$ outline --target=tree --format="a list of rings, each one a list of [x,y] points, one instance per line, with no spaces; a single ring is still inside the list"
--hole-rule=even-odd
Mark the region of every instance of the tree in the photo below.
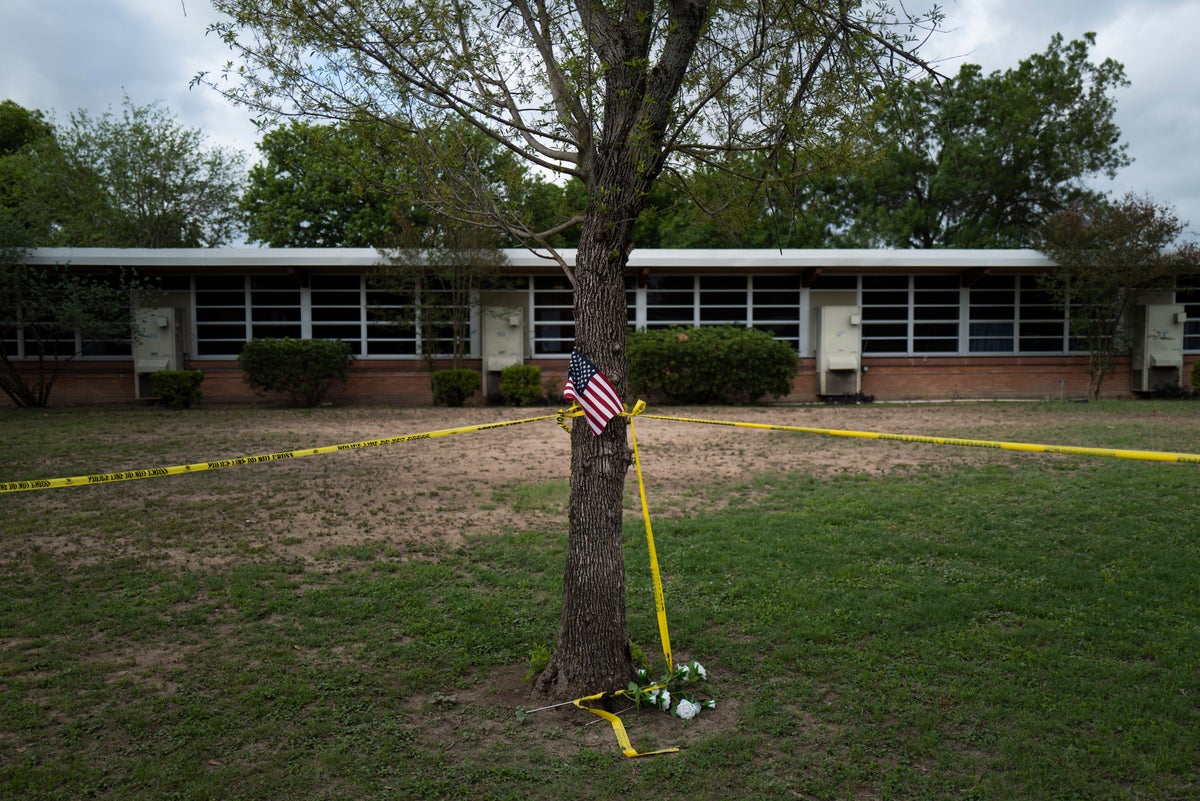
[[[257,147],[265,158],[250,169],[248,185],[239,203],[249,241],[275,247],[378,247],[390,244],[395,229],[396,199],[371,184],[383,184],[390,165],[371,157],[367,145],[352,126],[339,124],[318,125],[294,119],[285,125],[266,132]]]
[[[390,251],[388,264],[380,267],[370,278],[370,288],[408,299],[409,303],[393,310],[390,319],[394,324],[406,326],[415,319],[420,333],[421,353],[431,374],[438,357],[450,356],[454,369],[462,369],[470,348],[471,314],[478,305],[478,293],[498,280],[505,258],[492,231],[468,226],[435,225],[423,228],[419,234],[409,233],[402,241],[410,245]]]
[[[55,383],[68,363],[81,353],[104,354],[115,344],[127,354],[133,331],[133,309],[139,297],[151,291],[150,285],[133,272],[123,271],[111,276],[93,276],[74,272],[62,267],[46,267],[22,263],[27,252],[18,248],[4,247],[0,256],[0,389],[19,407],[46,407]]]
[[[27,110],[10,99],[0,102],[0,156],[11,155],[36,142],[53,136],[53,126],[45,120],[44,114],[37,110]]]
[[[1103,379],[1114,372],[1113,357],[1124,344],[1124,330],[1130,311],[1144,293],[1159,289],[1170,289],[1178,275],[1200,272],[1200,250],[1195,243],[1179,241],[1186,228],[1170,207],[1130,193],[1117,203],[1102,199],[1081,200],[1047,219],[1036,234],[1036,247],[1056,263],[1054,269],[1038,278],[1042,288],[1051,293],[1068,313],[1071,335],[1086,344],[1089,356],[1089,398],[1099,399]]]
[[[882,100],[878,124],[885,146],[879,156],[828,186],[826,197],[840,208],[845,233],[833,241],[842,246],[916,248],[1003,248],[1028,246],[1040,220],[1091,194],[1083,182],[1096,175],[1112,176],[1130,162],[1115,121],[1115,90],[1128,85],[1122,65],[1109,58],[1096,65],[1088,57],[1096,36],[1090,33],[1068,44],[1056,33],[1044,53],[1032,55],[1014,69],[983,75],[979,65],[966,64],[954,79],[925,78]]]
[[[872,94],[885,90],[912,66],[910,30],[889,10],[874,3],[795,0],[589,0],[553,5],[537,0],[486,5],[458,0],[353,1],[217,0],[213,5],[230,18],[213,26],[235,54],[215,88],[262,113],[293,113],[344,120],[372,118],[439,143],[441,134],[465,123],[535,167],[582,183],[582,204],[550,228],[537,228],[500,183],[471,158],[454,165],[438,160],[439,147],[428,147],[419,165],[430,173],[428,202],[453,221],[485,223],[540,249],[572,226],[580,226],[575,264],[548,249],[574,284],[575,342],[625,396],[628,390],[624,272],[640,212],[664,169],[684,183],[697,168],[718,162],[723,154],[759,154],[786,164],[781,154],[802,151],[820,155],[852,144]],[[572,431],[568,548],[557,649],[537,685],[557,698],[625,687],[633,674],[627,638],[621,516],[624,481],[630,458],[622,420],[594,438],[583,424]]]
[[[545,225],[562,214],[564,189],[529,171],[528,166],[494,141],[460,124],[437,132],[413,134],[386,123],[359,120],[318,124],[295,119],[266,133],[258,146],[265,159],[250,169],[248,186],[239,203],[249,239],[276,247],[377,247],[383,249],[422,246],[422,228],[435,232],[448,220],[427,202],[430,179],[437,179],[442,192],[455,192],[454,186],[427,166],[426,152],[438,136],[438,164],[458,164],[464,159],[477,159],[479,170],[504,183],[503,193],[533,226]],[[519,242],[503,233],[496,241],[507,247]]]
[[[75,171],[93,170],[107,204],[102,218],[96,221],[104,230],[107,247],[216,247],[230,242],[237,230],[236,202],[243,180],[243,155],[222,147],[205,148],[205,135],[197,129],[186,129],[161,105],[136,106],[126,97],[120,119],[109,112],[94,118],[81,110],[71,115],[71,125],[58,135],[68,163]]]
[[[9,99],[0,104],[0,219],[4,245],[29,247],[52,244],[62,219],[61,209],[65,198],[70,198],[72,186],[65,181],[66,171],[56,137],[55,128],[40,111],[25,109]]]
[[[237,231],[236,201],[243,181],[243,155],[223,148],[206,148],[203,132],[182,127],[162,105],[136,106],[126,97],[120,118],[108,112],[96,118],[81,110],[71,115],[69,124],[47,131],[36,125],[29,132],[40,130],[43,135],[27,139],[16,151],[0,150],[0,205],[29,232],[32,246],[166,247],[213,247],[228,243]],[[0,119],[15,117],[11,108],[6,108]]]

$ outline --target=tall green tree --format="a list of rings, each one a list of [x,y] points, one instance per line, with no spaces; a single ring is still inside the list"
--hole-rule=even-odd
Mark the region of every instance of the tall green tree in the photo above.
[[[161,248],[184,247],[215,247],[229,243],[239,230],[235,204],[244,180],[244,154],[222,147],[208,147],[202,130],[185,128],[161,103],[137,106],[126,96],[120,116],[107,112],[95,118],[82,110],[71,115],[70,124],[59,132],[59,141],[70,171],[81,174],[93,173],[105,203],[93,223],[104,246]]]
[[[30,247],[53,244],[65,217],[63,210],[74,197],[75,181],[66,181],[67,171],[57,139],[55,127],[40,110],[25,109],[10,99],[0,103],[0,221],[0,231],[5,245]]]
[[[624,272],[640,212],[665,168],[683,177],[729,153],[843,152],[874,95],[912,67],[906,18],[881,4],[856,0],[581,0],[563,5],[530,0],[493,4],[448,0],[313,0],[215,0],[214,6],[229,18],[213,27],[235,54],[216,88],[265,114],[275,111],[338,119],[376,118],[438,143],[443,129],[467,124],[536,168],[581,182],[581,203],[548,228],[539,228],[516,208],[505,187],[470,157],[450,165],[431,146],[421,161],[430,174],[431,200],[450,217],[483,221],[554,257],[574,284],[575,346],[606,374],[623,397],[628,392]],[[596,437],[582,424],[572,430],[568,547],[557,649],[536,685],[551,696],[568,697],[625,687],[633,674],[626,625],[622,521],[623,484],[630,461],[624,421],[618,418]],[[553,238],[578,225],[578,248],[573,265],[550,248]]]
[[[120,116],[108,112],[95,117],[82,110],[72,114],[68,123],[48,130],[33,126],[41,135],[26,139],[21,147],[0,152],[0,206],[28,232],[33,246],[157,247],[213,247],[229,243],[238,232],[237,199],[244,180],[244,155],[222,147],[208,147],[203,132],[182,126],[162,104],[138,106],[126,97]],[[0,119],[17,116],[8,109],[0,111]]]
[[[392,165],[372,156],[367,144],[350,124],[317,124],[302,120],[293,120],[264,134],[258,145],[262,160],[250,169],[247,187],[240,200],[248,240],[274,247],[379,247],[389,245],[394,235],[398,200],[376,185],[387,184],[386,175],[396,171]]]
[[[1040,220],[1094,194],[1085,181],[1101,174],[1110,177],[1130,162],[1115,121],[1115,90],[1128,85],[1122,65],[1110,58],[1094,64],[1089,55],[1096,37],[1091,33],[1069,43],[1056,33],[1046,50],[1021,61],[1016,68],[984,75],[979,65],[966,64],[953,79],[926,78],[883,100],[877,124],[880,141],[888,142],[878,155],[827,185],[826,197],[841,209],[841,232],[830,244],[846,246],[913,248],[1001,248],[1029,246]]]
[[[1170,207],[1130,193],[1118,202],[1095,197],[1080,201],[1049,217],[1035,233],[1035,247],[1054,261],[1054,268],[1038,278],[1041,287],[1051,293],[1068,313],[1071,334],[1085,343],[1089,354],[1089,398],[1099,399],[1103,380],[1114,373],[1114,356],[1126,346],[1125,329],[1132,308],[1148,291],[1170,289],[1179,275],[1200,273],[1200,246],[1182,239],[1187,227]]]
[[[477,160],[479,171],[486,172],[529,225],[543,225],[559,216],[565,202],[564,189],[530,172],[527,165],[490,138],[461,125],[415,135],[385,121],[314,122],[294,119],[265,133],[258,147],[264,159],[250,169],[248,186],[240,202],[248,239],[275,247],[399,247],[442,246],[429,240],[442,237],[452,219],[444,212],[464,204],[431,204],[430,199],[463,191],[443,170],[440,174],[427,164],[427,148],[441,149],[437,163],[457,164],[465,160]],[[520,243],[502,230],[491,238],[503,247]],[[478,221],[462,223],[477,227]]]

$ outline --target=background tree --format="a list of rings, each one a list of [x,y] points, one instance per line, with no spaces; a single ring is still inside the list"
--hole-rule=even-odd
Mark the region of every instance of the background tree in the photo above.
[[[287,124],[266,132],[257,147],[264,158],[250,169],[247,187],[239,202],[248,239],[272,247],[381,247],[389,244],[394,236],[397,200],[377,185],[387,185],[387,174],[394,171],[391,165],[372,156],[369,145],[351,124],[317,124],[293,119]]]
[[[431,144],[425,132],[414,136],[399,127],[382,122],[362,121],[316,123],[294,119],[265,133],[258,146],[264,159],[250,169],[247,188],[239,202],[249,240],[273,247],[419,247],[428,243],[422,229],[438,229],[439,221],[448,222],[426,199],[433,193],[428,182],[436,178],[442,194],[460,191],[422,163]],[[562,215],[565,201],[564,189],[531,172],[526,164],[491,139],[460,125],[440,132],[438,163],[455,164],[469,158],[479,160],[478,170],[487,173],[494,182],[503,182],[503,194],[532,226],[549,225]],[[505,247],[520,243],[503,232],[492,240]]]
[[[446,164],[431,146],[419,163],[431,173],[429,202],[450,219],[483,221],[532,246],[545,248],[566,229],[580,226],[575,264],[547,249],[575,284],[575,346],[605,372],[622,396],[628,391],[624,273],[636,222],[664,168],[682,180],[726,154],[812,153],[816,161],[863,140],[856,133],[871,98],[911,68],[905,21],[877,3],[780,0],[590,0],[554,6],[535,0],[490,5],[450,0],[426,0],[294,3],[289,0],[216,0],[213,5],[230,18],[214,27],[236,54],[217,88],[264,113],[295,113],[342,120],[373,118],[437,144],[449,126],[467,124],[537,168],[580,181],[585,191],[581,203],[550,228],[537,228],[477,160]],[[633,673],[627,638],[621,508],[629,457],[623,420],[594,438],[583,424],[573,429],[568,547],[557,648],[537,687],[560,698],[625,687]]]
[[[23,263],[28,251],[11,247],[0,247],[0,389],[19,407],[46,407],[54,385],[68,363],[81,353],[106,354],[115,345],[127,355],[133,329],[133,309],[139,298],[152,291],[151,286],[133,272],[125,271],[109,276],[92,276],[61,268]],[[5,226],[0,223],[0,236]]]
[[[954,79],[916,81],[880,102],[879,139],[888,143],[879,154],[844,179],[829,181],[826,197],[840,208],[843,234],[832,239],[836,246],[918,248],[1003,248],[1028,246],[1040,221],[1076,200],[1096,195],[1083,182],[1096,175],[1112,176],[1130,162],[1115,121],[1115,90],[1128,85],[1122,65],[1109,58],[1096,65],[1088,58],[1096,37],[1090,33],[1068,44],[1056,33],[1046,51],[1021,61],[1016,68],[984,76],[979,65],[966,64]]]
[[[5,100],[0,106],[0,218],[5,221],[0,230],[5,238],[5,244],[29,247],[54,244],[60,233],[65,215],[62,210],[73,199],[75,182],[66,182],[66,164],[60,151],[54,126],[41,111],[25,109],[11,100]]]
[[[95,118],[80,110],[71,116],[71,123],[58,136],[70,170],[83,174],[90,170],[95,176],[105,202],[98,225],[107,246],[160,248],[175,247],[215,247],[228,243],[237,232],[236,201],[244,180],[242,153],[219,147],[206,147],[203,132],[183,127],[162,104],[136,106],[126,97],[120,118],[109,112]]]
[[[15,150],[0,152],[0,206],[30,234],[31,246],[168,247],[213,247],[228,243],[237,232],[236,201],[244,180],[242,154],[222,148],[207,148],[201,131],[182,127],[162,105],[136,106],[126,97],[120,118],[109,112],[94,118],[82,110],[71,115],[69,123],[40,133]],[[0,117],[17,117],[11,106],[0,111]]]
[[[1171,288],[1177,275],[1200,272],[1200,250],[1195,243],[1180,241],[1186,227],[1170,207],[1130,194],[1117,202],[1094,198],[1079,201],[1048,218],[1036,233],[1036,247],[1055,262],[1054,269],[1039,277],[1041,287],[1051,293],[1068,313],[1071,335],[1085,343],[1089,356],[1089,398],[1099,399],[1103,380],[1114,372],[1114,355],[1125,347],[1124,329],[1132,308],[1146,292]]]

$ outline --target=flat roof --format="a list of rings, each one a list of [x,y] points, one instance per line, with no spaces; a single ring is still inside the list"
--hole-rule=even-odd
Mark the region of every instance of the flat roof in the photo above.
[[[843,271],[880,269],[900,271],[928,269],[946,271],[988,268],[1011,269],[1036,269],[1051,266],[1051,260],[1033,249],[939,249],[917,250],[845,249],[633,249],[628,262],[629,269],[668,270],[695,269],[704,271],[761,269],[772,272],[820,269]],[[367,268],[385,263],[386,256],[374,248],[270,248],[234,247],[205,249],[97,248],[32,248],[24,262],[35,265],[71,265],[83,267],[126,267],[189,270],[245,268],[254,269],[300,268]],[[556,270],[558,265],[548,253],[517,249],[505,249],[509,270]],[[557,251],[570,266],[576,264],[576,249]]]

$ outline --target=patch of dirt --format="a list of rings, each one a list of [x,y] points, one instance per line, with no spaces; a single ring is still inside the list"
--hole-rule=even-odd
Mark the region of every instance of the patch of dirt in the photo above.
[[[143,469],[429,434],[409,441],[173,476],[21,494],[14,502],[33,504],[42,519],[63,521],[38,538],[37,547],[71,563],[148,554],[187,567],[211,567],[256,557],[299,560],[317,568],[330,557],[432,556],[476,536],[515,531],[565,532],[571,437],[555,423],[555,408],[348,408],[253,414],[237,409],[203,409],[120,434],[131,463],[88,466],[89,473]],[[634,422],[651,515],[662,518],[753,500],[759,478],[787,474],[818,477],[906,472],[1030,457],[1001,451],[770,429],[778,427],[1008,440],[1044,436],[1045,417],[1028,404],[869,404],[857,406],[781,406],[650,408]],[[626,481],[625,510],[630,520],[642,516],[634,469]],[[31,547],[25,540],[0,543],[0,552]],[[78,474],[57,472],[52,463],[36,466],[54,476]],[[446,430],[479,426],[486,429],[451,435]],[[678,419],[746,423],[739,427]],[[108,448],[86,443],[101,459]]]
[[[301,459],[293,463],[233,468],[264,471],[301,470],[303,481],[282,490],[276,481],[248,506],[247,526],[253,530],[271,507],[287,505],[286,530],[266,537],[300,554],[385,541],[453,548],[470,536],[517,530],[565,528],[571,438],[553,420],[553,410],[523,410],[470,407],[406,409],[383,427],[370,410],[344,410],[338,415],[308,417],[297,444],[322,446],[518,420],[551,414],[546,420]],[[757,476],[790,473],[823,477],[842,474],[879,474],[952,464],[979,463],[1012,456],[991,451],[661,419],[652,416],[747,423],[756,426],[783,426],[944,436],[978,436],[1003,429],[992,408],[961,406],[871,406],[847,407],[800,406],[663,409],[649,411],[634,424],[651,514],[669,516],[712,507],[720,487],[750,485]],[[627,478],[626,515],[641,516],[636,476],[632,467]]]

